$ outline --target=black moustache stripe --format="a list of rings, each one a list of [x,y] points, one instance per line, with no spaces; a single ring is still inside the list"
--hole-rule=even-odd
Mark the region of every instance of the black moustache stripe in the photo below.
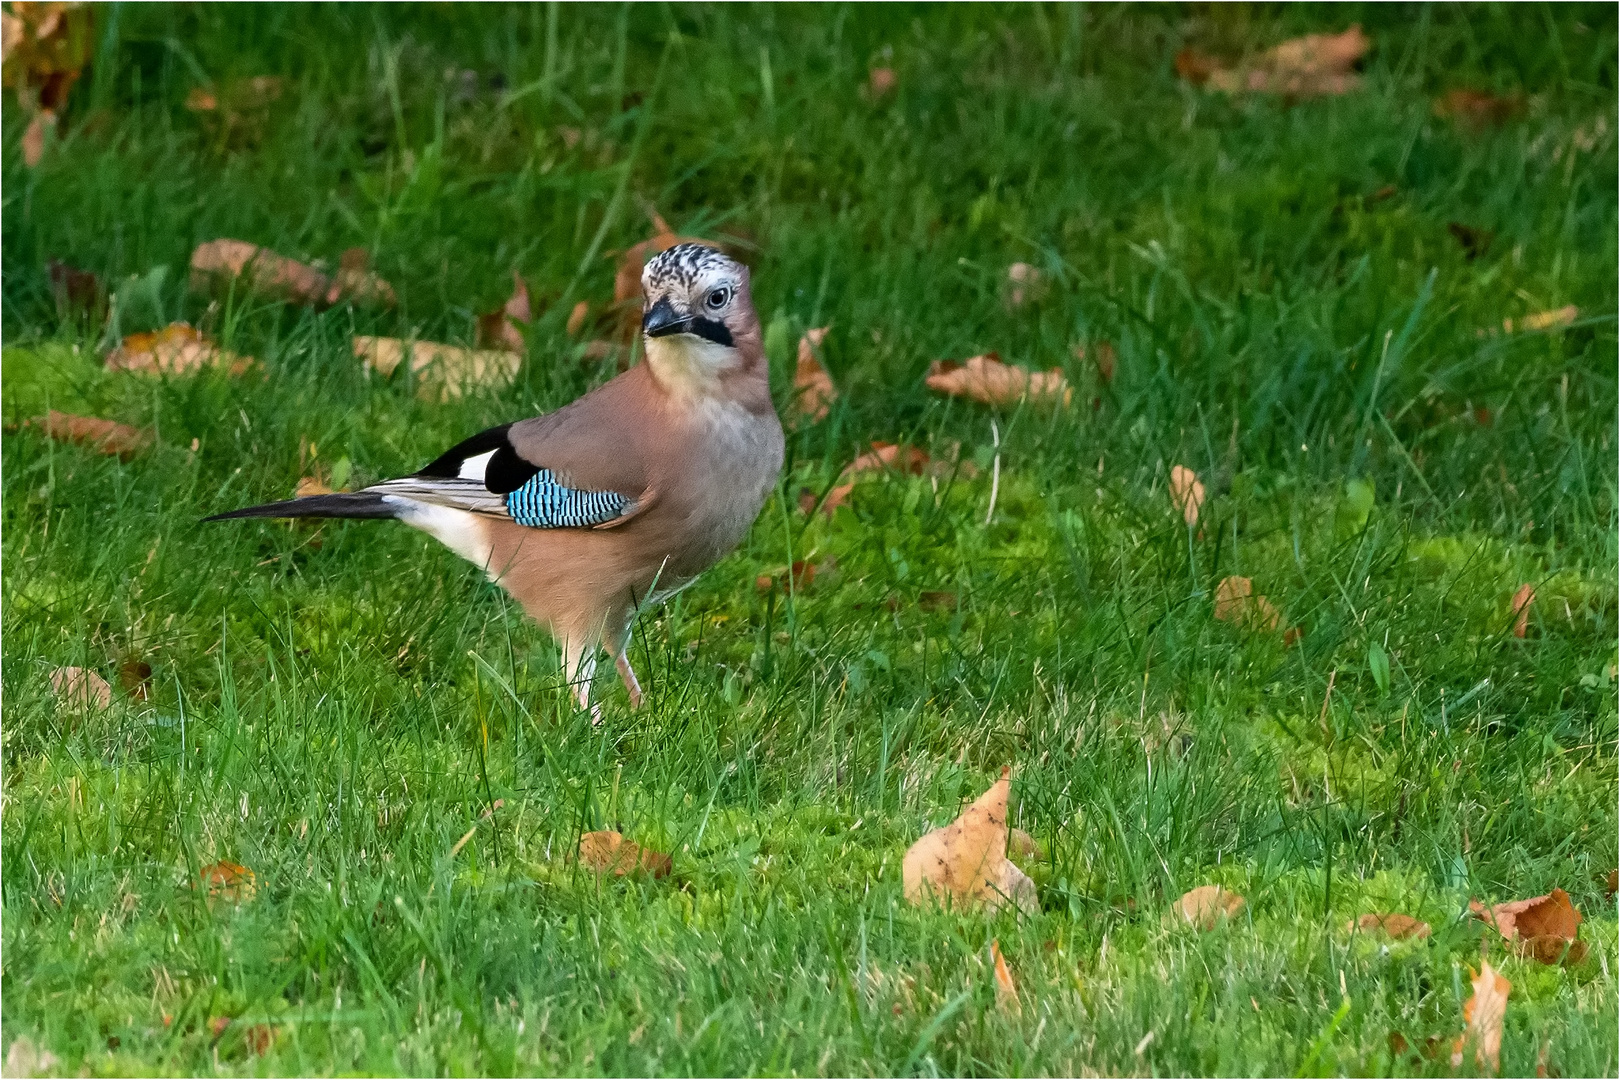
[[[721,322],[701,317],[692,318],[690,332],[705,339],[727,347],[732,347],[734,343],[733,338],[728,328]]]

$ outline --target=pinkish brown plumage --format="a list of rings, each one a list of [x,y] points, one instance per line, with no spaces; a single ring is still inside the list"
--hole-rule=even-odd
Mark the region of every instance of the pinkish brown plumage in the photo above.
[[[608,648],[634,705],[640,705],[641,689],[625,655],[635,611],[685,585],[736,547],[751,526],[778,477],[783,455],[782,430],[770,397],[766,362],[746,268],[713,249],[685,243],[654,257],[643,272],[646,361],[561,409],[474,435],[415,474],[354,492],[314,496],[233,511],[216,517],[334,517],[395,518],[422,530],[481,567],[557,638],[564,652],[565,671],[582,706],[588,706],[598,647]]]

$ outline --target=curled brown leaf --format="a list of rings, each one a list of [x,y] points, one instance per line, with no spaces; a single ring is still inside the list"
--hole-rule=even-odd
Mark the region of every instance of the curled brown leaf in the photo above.
[[[625,838],[618,831],[606,830],[582,834],[579,846],[579,863],[601,874],[610,874],[621,877],[644,872],[656,879],[668,876],[672,870],[672,860],[669,855],[645,848]]]
[[[220,348],[206,335],[184,322],[175,322],[158,331],[129,334],[108,355],[104,364],[107,370],[153,375],[182,375],[194,373],[208,367],[224,366],[232,376],[246,373],[258,364],[253,358],[241,356]]]
[[[58,699],[72,708],[83,709],[90,707],[107,710],[111,704],[111,687],[101,675],[92,670],[75,666],[66,666],[55,669],[50,676],[51,688]]]
[[[52,410],[44,417],[25,421],[24,426],[39,430],[48,438],[82,445],[101,453],[127,461],[151,445],[156,437],[151,429],[136,428],[110,420],[66,414]]]
[[[1060,403],[1068,406],[1073,392],[1059,368],[1044,372],[1033,372],[1003,363],[998,354],[991,352],[960,363],[953,361],[933,361],[925,378],[925,386],[940,393],[967,398],[991,405],[1011,405],[1026,398],[1033,403]]]
[[[1205,500],[1205,486],[1194,471],[1178,463],[1171,468],[1169,479],[1169,493],[1173,505],[1182,515],[1188,527],[1195,527],[1198,522],[1202,506]]]
[[[916,905],[934,903],[951,910],[983,906],[993,911],[1009,903],[1027,914],[1039,910],[1034,883],[1006,858],[1008,837],[1007,809],[1010,792],[1010,768],[1004,768],[999,779],[951,824],[925,834],[908,849],[901,864],[905,899]]]
[[[1228,891],[1217,885],[1204,885],[1191,890],[1178,899],[1171,909],[1172,917],[1199,930],[1210,930],[1221,922],[1235,917],[1245,905],[1245,898],[1239,894]]]
[[[1254,594],[1251,578],[1230,576],[1221,581],[1216,588],[1214,613],[1216,619],[1249,629],[1274,630],[1280,625],[1281,616],[1275,606],[1263,595]]]
[[[799,340],[794,380],[794,395],[790,409],[790,417],[815,422],[824,419],[829,413],[831,404],[838,399],[838,391],[819,355],[819,350],[829,328],[820,327],[808,330]]]

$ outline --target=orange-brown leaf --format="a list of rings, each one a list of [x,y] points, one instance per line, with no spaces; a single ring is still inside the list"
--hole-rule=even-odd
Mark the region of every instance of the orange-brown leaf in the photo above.
[[[366,367],[388,378],[410,356],[409,366],[417,380],[417,396],[426,400],[443,401],[461,396],[467,386],[502,386],[515,377],[523,360],[519,353],[506,350],[473,350],[441,343],[356,335],[353,340],[354,355],[363,361]]]
[[[127,656],[119,664],[118,677],[121,688],[134,699],[144,701],[148,699],[153,671],[151,665],[146,661],[136,656]]]
[[[208,337],[185,322],[175,322],[158,331],[129,334],[108,355],[104,364],[108,370],[157,375],[181,375],[194,373],[207,367],[226,366],[232,375],[241,375],[257,365],[253,358],[240,356],[220,348]]]
[[[1565,891],[1555,887],[1549,894],[1524,900],[1513,901],[1488,907],[1470,899],[1470,909],[1475,916],[1494,926],[1516,953],[1550,964],[1561,962],[1576,963],[1585,957],[1586,947],[1577,939],[1582,916]]]
[[[1612,899],[1620,889],[1620,869],[1611,869],[1604,878],[1605,899]]]
[[[9,3],[3,17],[3,50],[0,54],[0,77],[6,87],[16,90],[19,103],[25,109],[59,113],[94,48],[94,5],[53,1]]]
[[[28,123],[21,141],[24,164],[30,168],[36,167],[43,158],[48,130],[54,130],[56,115],[50,110],[44,109],[35,113]]]
[[[994,969],[994,978],[997,1007],[1004,1015],[1015,1016],[1021,1015],[1021,1003],[1015,981],[997,940],[992,938],[991,947]]]
[[[867,92],[870,98],[874,101],[881,99],[894,90],[897,84],[897,74],[893,69],[886,67],[874,67],[869,70],[867,86]]]
[[[25,421],[25,426],[39,429],[47,438],[79,444],[104,454],[126,460],[150,446],[155,437],[152,429],[140,429],[108,420],[62,413],[52,410],[44,417]]]
[[[59,700],[74,708],[82,709],[92,706],[101,709],[107,709],[111,703],[111,688],[105,679],[95,671],[77,666],[68,666],[55,669],[49,676],[53,691]]]
[[[1492,1072],[1500,1069],[1500,1051],[1507,1000],[1511,990],[1511,982],[1494,970],[1489,963],[1481,961],[1481,971],[1470,980],[1474,992],[1464,1006],[1465,1032],[1454,1044],[1451,1060],[1453,1069],[1463,1066],[1466,1046],[1473,1046],[1475,1064]]]
[[[1223,920],[1234,918],[1246,904],[1245,898],[1216,885],[1204,885],[1191,890],[1178,899],[1172,907],[1172,916],[1200,930],[1210,930]]]
[[[1190,49],[1183,49],[1176,61],[1178,73],[1188,81],[1228,93],[1260,92],[1281,94],[1293,98],[1344,94],[1358,87],[1361,79],[1354,69],[1370,47],[1370,42],[1358,24],[1339,34],[1313,34],[1285,41],[1248,63],[1232,68],[1221,67],[1214,61]]]
[[[340,257],[340,267],[324,297],[326,305],[334,305],[344,300],[393,307],[398,299],[391,285],[369,269],[370,255],[365,249],[356,247],[345,250]]]
[[[1216,587],[1214,612],[1216,619],[1249,629],[1276,630],[1282,618],[1275,606],[1263,595],[1254,594],[1251,579],[1237,576],[1229,576],[1221,581]]]
[[[950,910],[984,905],[993,911],[1008,903],[1029,914],[1039,909],[1033,882],[1005,858],[1008,840],[1007,807],[1010,794],[1010,769],[1004,767],[1000,778],[951,824],[925,834],[906,851],[902,865],[903,887],[907,901],[919,905],[934,902]]]
[[[1089,357],[1095,365],[1100,379],[1105,385],[1113,381],[1117,366],[1117,352],[1112,343],[1105,340],[1099,340],[1090,345],[1076,344],[1071,351],[1077,360],[1084,361]]]
[[[201,881],[211,899],[217,898],[232,902],[241,902],[252,898],[256,892],[256,876],[252,870],[235,862],[223,860],[202,868],[200,875]]]
[[[1522,95],[1501,96],[1468,88],[1456,88],[1435,100],[1433,108],[1435,115],[1459,120],[1477,129],[1489,126],[1501,126],[1523,111],[1526,104]]]
[[[590,305],[588,301],[581,300],[575,304],[571,311],[565,327],[566,333],[570,336],[577,336],[583,327],[590,313]]]
[[[1567,305],[1561,308],[1529,314],[1516,321],[1510,318],[1504,320],[1502,329],[1506,332],[1532,332],[1564,328],[1573,324],[1579,315],[1579,308],[1575,305]]]
[[[579,860],[581,864],[599,873],[621,876],[645,872],[656,878],[666,877],[672,872],[672,860],[669,855],[641,847],[636,842],[626,839],[617,831],[607,830],[586,833],[581,836],[579,847]]]
[[[1068,405],[1073,394],[1060,369],[1033,373],[1023,368],[1006,364],[993,352],[971,358],[965,362],[943,361],[932,362],[924,384],[931,389],[952,396],[966,397],[989,405],[1010,405],[1027,398],[1032,402],[1055,402]]]
[[[1194,471],[1178,463],[1171,468],[1169,480],[1169,493],[1173,505],[1182,515],[1188,527],[1196,527],[1205,498],[1205,486]]]
[[[1514,636],[1518,638],[1526,637],[1531,606],[1533,602],[1535,593],[1533,586],[1528,583],[1522,583],[1516,591],[1511,602],[1511,610],[1515,617],[1513,632]]]
[[[790,409],[792,418],[816,421],[824,419],[829,413],[831,404],[838,399],[838,391],[818,354],[820,346],[830,328],[822,327],[808,330],[799,340],[794,381],[794,395]]]
[[[1427,939],[1431,933],[1431,927],[1427,922],[1399,913],[1365,913],[1346,924],[1345,931],[1358,930],[1363,933],[1383,933],[1394,939]]]
[[[533,320],[529,289],[522,277],[514,269],[513,273],[514,289],[512,295],[500,309],[480,315],[477,323],[476,342],[479,348],[504,350],[520,354],[524,352],[526,344],[522,328]]]

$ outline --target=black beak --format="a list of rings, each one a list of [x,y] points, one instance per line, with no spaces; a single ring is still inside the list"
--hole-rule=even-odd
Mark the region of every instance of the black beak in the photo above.
[[[666,336],[681,333],[692,332],[693,320],[689,317],[679,317],[666,299],[661,299],[643,314],[643,332],[649,338]]]

